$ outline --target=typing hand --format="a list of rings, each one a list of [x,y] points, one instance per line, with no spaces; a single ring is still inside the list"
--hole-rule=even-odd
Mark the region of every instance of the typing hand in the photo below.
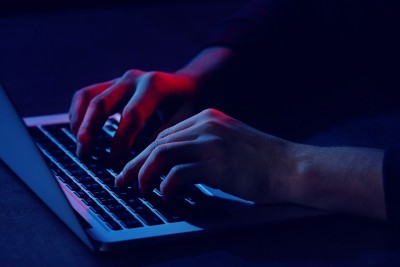
[[[186,100],[191,96],[193,96],[196,89],[196,80],[188,75],[159,72],[146,72],[138,70],[129,70],[122,77],[106,82],[93,85],[82,89],[76,92],[73,98],[69,113],[70,117],[71,130],[77,136],[77,155],[82,158],[89,156],[94,144],[96,134],[100,131],[108,117],[122,109],[121,120],[117,131],[113,139],[111,149],[111,156],[114,161],[118,162],[124,159],[129,152],[135,138],[148,118],[162,105],[167,106],[169,100],[179,98],[181,105],[175,105],[175,114],[167,125],[171,125],[188,116],[190,107]]]
[[[116,180],[117,186],[123,186],[138,181],[141,190],[145,194],[153,190],[161,174],[166,174],[165,178],[161,183],[160,188],[163,198],[167,201],[174,195],[180,192],[186,186],[191,184],[202,183],[246,199],[264,203],[279,202],[282,194],[281,189],[289,170],[287,152],[291,143],[258,131],[214,109],[208,109],[173,126],[161,132],[155,141],[140,154],[127,164]]]

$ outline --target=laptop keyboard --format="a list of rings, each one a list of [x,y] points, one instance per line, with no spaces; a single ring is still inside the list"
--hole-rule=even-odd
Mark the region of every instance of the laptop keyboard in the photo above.
[[[108,228],[115,231],[140,227],[144,227],[182,221],[198,203],[204,194],[196,187],[190,187],[185,195],[178,199],[173,208],[164,205],[159,189],[155,189],[149,196],[143,197],[139,192],[137,185],[133,185],[125,188],[118,188],[113,184],[118,171],[108,165],[111,140],[118,126],[118,122],[114,119],[109,119],[98,137],[92,157],[88,160],[82,161],[75,156],[76,146],[75,138],[69,128],[69,124],[63,124],[47,125],[30,127],[31,134],[39,146],[56,178],[70,190],[87,207],[89,212]],[[132,152],[133,157],[136,152]]]

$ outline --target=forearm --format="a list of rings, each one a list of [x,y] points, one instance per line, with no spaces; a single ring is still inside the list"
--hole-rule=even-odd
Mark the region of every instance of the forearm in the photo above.
[[[328,210],[371,217],[383,220],[386,220],[386,216],[384,195],[382,179],[382,166],[384,153],[382,150],[362,148],[344,147],[318,147],[302,145],[295,145],[292,154],[295,164],[294,170],[287,187],[287,200],[293,203]]]
[[[176,71],[176,73],[190,76],[191,77],[196,80],[199,86],[219,73],[224,72],[229,66],[233,58],[233,52],[230,48],[221,46],[216,46],[214,47],[210,47],[203,50],[197,55],[186,65],[182,68]]]

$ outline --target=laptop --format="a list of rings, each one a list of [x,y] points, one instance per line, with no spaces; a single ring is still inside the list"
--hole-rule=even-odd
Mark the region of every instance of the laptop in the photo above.
[[[91,158],[83,161],[76,157],[75,152],[76,148],[75,139],[69,128],[69,119],[67,114],[59,114],[22,118],[19,114],[2,85],[0,83],[0,120],[2,124],[0,135],[0,158],[87,246],[94,251],[111,251],[169,241],[174,239],[191,237],[218,232],[251,227],[258,225],[275,224],[287,221],[326,215],[327,212],[294,205],[258,205],[201,184],[197,184],[188,188],[173,204],[167,206],[163,203],[159,189],[155,188],[149,196],[142,196],[138,191],[137,185],[132,185],[126,188],[118,188],[114,186],[114,179],[118,171],[108,164],[107,158],[110,150],[109,145],[119,123],[119,115],[117,114],[109,118],[98,137],[96,148]],[[138,153],[133,146],[132,157]]]

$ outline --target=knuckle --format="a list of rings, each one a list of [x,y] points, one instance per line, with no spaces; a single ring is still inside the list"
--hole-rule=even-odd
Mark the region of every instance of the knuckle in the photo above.
[[[122,119],[126,121],[134,121],[139,124],[142,124],[142,117],[140,109],[137,107],[132,107],[126,106],[123,110],[121,114]]]
[[[81,89],[75,92],[73,96],[73,101],[81,100],[85,100],[90,98],[90,93],[89,88],[85,88]]]
[[[130,86],[134,85],[137,81],[143,74],[145,72],[138,70],[128,70],[118,79],[118,83],[119,83],[122,85]]]
[[[132,77],[134,73],[134,70],[127,70],[127,72],[126,70],[122,76],[123,77]]]
[[[151,88],[153,90],[156,92],[160,92],[162,90],[164,81],[164,77],[163,73],[154,71],[150,72],[149,72],[144,75],[143,78]]]
[[[122,78],[126,78],[130,79],[133,78],[137,78],[140,74],[141,76],[142,72],[138,70],[134,69],[129,70],[125,71],[125,72],[122,76]]]
[[[218,110],[211,108],[207,108],[209,109],[205,109],[203,112],[203,116],[204,115],[208,118],[213,118],[218,116],[220,112]]]
[[[169,134],[171,130],[170,131],[168,127],[167,129],[165,129],[158,134],[156,140],[157,140],[161,139]]]
[[[222,128],[223,128],[223,124],[218,120],[214,118],[211,118],[203,122],[203,129],[207,132],[212,132],[216,130],[218,131],[219,130]]]
[[[169,176],[172,178],[170,179],[175,179],[182,176],[184,172],[184,168],[183,167],[179,165],[176,165],[172,167],[169,173]]]
[[[97,111],[105,111],[106,107],[106,99],[102,98],[104,97],[96,96],[98,97],[94,97],[90,102],[91,109],[92,108],[93,108]]]
[[[156,141],[155,142],[154,147],[155,147],[153,151],[156,157],[165,157],[168,153],[170,149],[169,145],[164,143],[160,140]]]
[[[150,82],[153,83],[159,81],[161,77],[162,76],[160,72],[154,71],[152,71],[147,73],[143,76]]]

